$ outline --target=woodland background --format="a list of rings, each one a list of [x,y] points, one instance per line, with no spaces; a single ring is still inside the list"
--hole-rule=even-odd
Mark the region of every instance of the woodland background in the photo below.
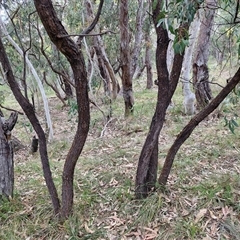
[[[240,233],[240,204],[239,131],[238,127],[239,69],[239,2],[231,1],[146,1],[142,0],[134,1],[45,1],[1,1],[1,49],[0,108],[6,120],[12,111],[18,111],[18,120],[12,132],[11,142],[3,130],[4,146],[14,146],[14,188],[13,195],[1,191],[0,212],[1,239],[239,239]],[[33,137],[39,140],[39,150],[35,153],[31,148]],[[8,163],[2,156],[0,167]]]

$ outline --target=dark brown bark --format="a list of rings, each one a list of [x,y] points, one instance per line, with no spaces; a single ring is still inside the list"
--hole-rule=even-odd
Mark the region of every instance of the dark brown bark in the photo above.
[[[63,90],[65,93],[66,94],[65,99],[68,99],[73,98],[73,94],[71,86],[69,82],[70,82],[69,76],[65,74],[64,75],[64,71],[63,73],[62,71],[63,75],[59,77],[63,78],[62,79],[64,87]]]
[[[61,216],[63,220],[67,218],[72,212],[73,200],[74,193],[73,190],[73,184],[74,172],[77,161],[85,143],[88,134],[90,121],[89,101],[88,92],[88,87],[87,74],[83,56],[82,52],[70,37],[64,37],[68,35],[58,18],[52,4],[50,0],[44,0],[40,1],[34,0],[35,6],[43,24],[50,38],[60,51],[65,55],[69,62],[73,71],[74,78],[75,82],[77,103],[78,105],[78,124],[76,133],[71,147],[67,155],[64,166],[62,180],[63,181],[62,188],[62,201]],[[94,27],[92,23],[90,27],[83,33],[88,34]],[[99,15],[97,15],[94,21],[96,25],[96,18],[98,19]],[[79,46],[81,43],[81,37],[78,42]],[[102,0],[99,6],[102,7]]]
[[[0,116],[0,200],[1,198],[2,197],[11,198],[13,197],[14,179],[14,170],[13,153],[13,149],[11,141],[11,131],[15,125],[16,123],[18,114],[16,112],[11,114],[8,120],[5,120],[3,116],[4,115]]]
[[[120,3],[120,14],[119,12],[120,18],[120,57],[121,61],[122,77],[122,85],[123,95],[125,106],[125,117],[127,117],[133,114],[133,108],[134,102],[132,86],[131,69],[130,70],[131,64],[130,54],[129,37],[129,28],[128,23],[129,19],[128,14],[128,0],[121,0]]]
[[[160,10],[161,2],[160,0],[157,4],[155,9],[153,9],[153,17],[155,28],[157,36],[156,62],[158,77],[158,93],[157,104],[148,135],[143,146],[139,159],[136,178],[135,188],[135,192],[136,198],[141,198],[147,196],[151,187],[156,184],[153,182],[157,174],[158,156],[158,138],[164,122],[166,111],[170,101],[169,96],[169,76],[166,62],[167,50],[169,42],[168,34],[166,29],[161,25],[157,27],[158,21],[158,15]]]
[[[152,121],[149,132],[141,152],[138,164],[136,179],[135,192],[136,198],[140,198],[145,197],[148,195],[150,189],[154,187],[157,174],[158,158],[158,140],[161,129],[162,129],[166,113],[166,110],[171,100],[172,95],[173,95],[177,85],[181,71],[182,64],[184,55],[184,52],[180,54],[175,54],[171,73],[170,78],[168,73],[166,57],[167,57],[167,50],[169,42],[168,34],[166,29],[162,25],[158,26],[158,18],[161,4],[161,0],[157,4],[155,9],[153,9],[153,18],[157,36],[156,64],[158,76],[157,83],[158,81],[158,96],[156,109]],[[188,31],[189,26],[187,23],[183,23],[178,30],[178,35],[180,39],[185,38]]]
[[[38,148],[38,139],[34,136],[33,136],[31,144],[31,151],[32,153],[37,152]]]
[[[22,108],[32,125],[39,138],[39,148],[44,176],[49,193],[51,197],[54,210],[55,214],[59,213],[60,205],[58,195],[52,178],[52,174],[49,166],[49,162],[48,158],[47,151],[46,139],[45,134],[35,114],[34,108],[33,107],[31,103],[23,96],[17,83],[15,79],[12,71],[11,66],[6,54],[1,38],[0,39],[0,61],[2,65],[4,72],[6,72],[6,77],[10,87],[16,99]]]
[[[202,110],[190,120],[190,121],[179,134],[171,147],[168,152],[164,165],[162,169],[161,174],[158,180],[159,184],[163,186],[166,185],[174,159],[180,147],[191,134],[201,121],[205,119],[209,114],[213,112],[226,97],[235,87],[240,81],[240,67],[235,74],[234,76],[215,98]]]

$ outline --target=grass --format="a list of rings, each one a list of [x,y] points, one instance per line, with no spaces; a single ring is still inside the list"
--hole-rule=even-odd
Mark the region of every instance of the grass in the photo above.
[[[137,82],[135,88],[135,115],[126,121],[123,117],[123,102],[121,98],[111,103],[112,113],[112,120],[107,125],[102,113],[95,107],[91,105],[91,127],[87,141],[76,167],[74,185],[75,194],[74,199],[74,213],[62,226],[54,219],[51,204],[42,173],[39,154],[30,154],[28,150],[19,151],[15,155],[15,197],[9,202],[1,199],[0,206],[0,240],[19,239],[109,239],[195,239],[239,239],[240,231],[239,217],[240,211],[240,196],[239,192],[240,182],[239,153],[240,147],[238,127],[233,134],[224,126],[224,118],[210,117],[202,122],[182,147],[176,157],[166,189],[164,193],[157,191],[146,199],[138,201],[134,199],[134,183],[138,159],[149,128],[150,121],[155,108],[157,89],[146,90]],[[61,197],[61,174],[65,158],[73,137],[76,126],[75,117],[69,116],[69,108],[61,109],[58,101],[54,98],[50,98],[50,104],[54,127],[55,140],[48,144],[50,162],[53,175],[58,191]],[[163,130],[160,135],[159,152],[159,173],[168,150],[178,133],[191,118],[183,115],[181,86],[179,86],[173,99],[174,107],[168,110]],[[25,118],[19,115],[19,121],[13,133],[28,146],[33,133]],[[110,107],[99,100],[98,105],[107,116]],[[17,107],[12,99],[7,99],[13,106]]]

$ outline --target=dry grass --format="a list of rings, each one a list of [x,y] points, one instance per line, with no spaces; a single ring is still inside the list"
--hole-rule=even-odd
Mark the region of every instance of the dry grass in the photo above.
[[[165,193],[158,192],[154,193],[147,199],[138,201],[134,199],[134,182],[138,158],[147,133],[149,124],[154,110],[157,92],[156,88],[148,91],[143,89],[140,84],[136,82],[135,91],[136,103],[134,116],[127,120],[123,119],[123,102],[121,98],[116,102],[112,104],[113,112],[112,121],[105,125],[102,113],[92,105],[91,110],[92,116],[89,136],[76,168],[75,175],[75,183],[74,214],[63,225],[59,225],[57,221],[52,217],[52,208],[43,177],[38,153],[33,155],[26,150],[17,152],[15,156],[15,195],[11,202],[1,202],[0,209],[0,239],[4,240],[25,239],[112,239],[206,239],[240,239],[240,180],[239,153],[240,145],[238,128],[233,135],[224,125],[223,118],[210,117],[201,123],[181,149],[177,155]],[[75,126],[75,118],[70,119],[69,108],[61,109],[60,104],[55,98],[50,98],[50,104],[54,125],[55,139],[49,146],[49,155],[55,182],[61,196],[61,173],[65,157],[73,137]],[[190,119],[182,114],[182,105],[181,86],[174,97],[175,106],[167,114],[165,125],[160,137],[159,171],[169,148],[177,134]],[[20,117],[14,134],[29,146],[29,137],[33,134],[25,119]],[[109,110],[109,106],[102,104],[99,99],[99,105],[106,114]]]

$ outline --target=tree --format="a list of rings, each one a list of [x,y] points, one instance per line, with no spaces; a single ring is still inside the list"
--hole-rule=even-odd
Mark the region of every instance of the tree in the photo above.
[[[138,5],[136,19],[136,24],[135,33],[134,44],[131,55],[130,54],[131,58],[130,75],[132,80],[133,78],[136,70],[139,57],[142,46],[143,34],[143,27],[146,14],[146,10],[144,6],[144,1],[142,0],[138,0]],[[147,31],[147,32],[149,31],[150,33],[150,27]]]
[[[133,108],[134,102],[132,85],[131,68],[130,48],[129,43],[130,41],[128,21],[129,21],[128,16],[128,0],[121,0],[120,3],[119,17],[120,23],[120,57],[122,73],[122,87],[123,95],[125,106],[125,117],[127,117],[131,114],[133,113]]]
[[[207,105],[212,98],[211,89],[209,83],[209,76],[207,63],[209,55],[209,49],[211,30],[213,23],[214,16],[217,5],[217,0],[205,0],[205,5],[202,10],[201,19],[200,18],[201,25],[199,31],[199,33],[193,60],[193,80],[194,84],[195,92],[198,108],[201,109]]]
[[[159,118],[163,121],[160,117],[166,113],[164,112],[161,116],[159,100],[160,98],[166,105],[163,105],[161,111],[166,111],[166,106],[169,102],[175,89],[180,72],[181,66],[183,59],[184,47],[187,46],[183,44],[186,39],[190,22],[193,18],[195,13],[198,8],[198,4],[190,6],[186,11],[193,10],[192,13],[187,22],[180,21],[181,23],[177,32],[170,27],[171,31],[175,33],[174,46],[175,50],[175,54],[173,62],[173,68],[168,81],[166,58],[167,44],[167,35],[166,28],[162,28],[163,21],[154,18],[156,16],[164,15],[164,13],[159,13],[160,9],[161,9],[159,3],[157,3],[153,5],[153,14],[154,22],[158,38],[157,51],[161,49],[156,59],[158,74],[158,86],[161,85],[161,91],[165,85],[164,93],[165,97],[159,98],[159,91],[158,92],[158,100],[155,113],[151,124],[149,133],[147,137],[140,156],[138,166],[136,178],[136,197],[139,198],[146,197],[153,188],[155,188],[155,181],[157,174],[157,162],[158,134],[162,127],[162,122],[159,123]],[[203,109],[195,116],[190,121],[177,136],[173,144],[169,150],[158,181],[159,185],[163,187],[165,186],[172,166],[175,155],[181,146],[200,122],[213,111],[217,108],[217,107],[224,99],[235,87],[240,81],[240,67],[229,82],[215,98]],[[165,78],[158,73],[166,73]],[[163,49],[163,39],[166,44]],[[182,54],[178,54],[180,50]],[[181,4],[183,3],[177,2]]]
[[[60,205],[58,195],[52,178],[52,174],[49,165],[49,161],[47,153],[46,137],[44,132],[35,113],[34,107],[33,106],[26,97],[22,94],[18,84],[16,81],[8,58],[1,38],[0,39],[0,60],[3,69],[6,74],[6,78],[11,89],[16,99],[22,108],[32,125],[39,138],[39,148],[42,164],[44,176],[52,201],[53,206],[55,214],[59,214]]]
[[[45,0],[40,2],[36,0],[34,3],[39,16],[51,40],[65,56],[70,64],[73,72],[75,82],[77,103],[78,105],[78,125],[72,145],[67,155],[64,166],[62,177],[62,198],[61,205],[52,176],[47,151],[46,139],[45,134],[35,114],[33,106],[21,92],[19,86],[14,77],[12,69],[5,50],[1,38],[0,41],[0,60],[8,82],[11,89],[16,99],[19,103],[32,125],[39,138],[39,150],[45,179],[52,201],[55,214],[59,214],[62,220],[64,220],[72,213],[73,199],[73,185],[74,171],[78,158],[81,153],[87,137],[89,128],[90,118],[87,74],[82,51],[81,50],[81,38],[89,33],[94,27],[97,22],[100,15],[103,3],[103,0],[100,3],[98,13],[92,23],[81,35],[77,44],[72,40],[59,20],[50,0]]]
[[[0,199],[3,197],[10,198],[14,197],[13,196],[14,178],[14,171],[13,154],[13,150],[11,142],[11,132],[15,125],[16,124],[18,115],[17,112],[12,112],[8,120],[5,120],[5,119],[0,109]]]
[[[79,47],[68,35],[68,34],[58,18],[50,0],[45,0],[40,2],[36,0],[34,3],[39,16],[51,40],[65,56],[69,62],[73,72],[75,82],[77,103],[78,105],[78,121],[77,130],[71,147],[67,155],[64,166],[62,178],[62,201],[61,216],[64,220],[71,214],[73,203],[73,185],[74,171],[79,155],[80,155],[86,140],[88,134],[90,121],[90,116],[89,103],[87,74],[83,54],[80,47],[81,45],[81,37],[78,41]],[[100,15],[103,2],[101,0],[99,7],[99,11],[90,27],[83,32],[83,35],[86,35],[92,30],[96,24]]]
[[[195,105],[194,107],[195,101],[195,95],[192,91],[190,85],[191,80],[192,76],[191,74],[192,66],[192,61],[193,51],[196,44],[196,38],[198,34],[200,25],[199,12],[195,15],[194,21],[191,23],[189,33],[190,38],[189,41],[189,45],[186,49],[184,57],[184,61],[183,63],[181,76],[182,80],[182,84],[184,100],[183,104],[185,109],[185,114],[189,115],[193,115],[195,112]]]
[[[147,197],[149,193],[155,186],[157,177],[158,157],[158,138],[164,122],[167,108],[170,102],[177,85],[181,70],[186,42],[190,22],[192,21],[199,3],[192,2],[186,3],[189,7],[187,8],[182,7],[183,3],[178,1],[174,14],[179,11],[178,7],[184,11],[188,11],[190,9],[189,19],[184,18],[187,13],[183,13],[183,18],[179,20],[180,24],[175,30],[173,25],[168,26],[175,35],[174,44],[175,53],[171,72],[169,77],[167,65],[167,51],[169,43],[168,33],[166,27],[164,26],[165,18],[165,14],[168,14],[166,10],[162,9],[163,1],[152,1],[152,15],[157,37],[156,61],[156,65],[158,77],[158,92],[157,103],[154,115],[151,122],[150,129],[140,154],[137,171],[135,185],[135,194],[137,198]],[[164,16],[161,18],[159,20],[159,16]]]
[[[152,57],[151,51],[152,47],[151,34],[151,29],[150,18],[145,24],[146,31],[145,32],[145,64],[147,75],[147,82],[146,87],[147,89],[151,89],[153,85],[153,81],[152,66],[151,56]]]

